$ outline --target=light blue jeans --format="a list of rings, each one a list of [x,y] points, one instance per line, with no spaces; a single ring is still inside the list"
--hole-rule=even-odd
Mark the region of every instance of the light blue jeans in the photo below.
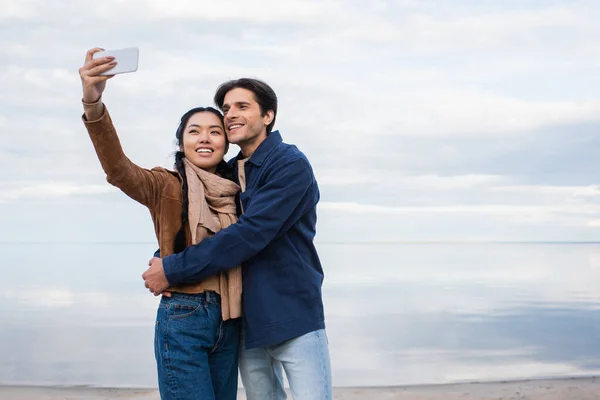
[[[283,371],[285,371],[294,400],[332,400],[331,369],[327,338],[324,330],[318,330],[273,346],[245,350],[243,342],[240,346],[239,368],[242,381],[248,400],[283,400],[287,398],[284,388]]]

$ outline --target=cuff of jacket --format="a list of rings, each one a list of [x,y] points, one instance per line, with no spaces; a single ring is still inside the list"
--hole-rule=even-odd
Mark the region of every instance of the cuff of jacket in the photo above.
[[[168,282],[170,287],[182,284],[179,280],[180,278],[178,271],[180,270],[179,265],[179,261],[175,254],[164,257],[162,260],[163,270],[166,278]]]
[[[87,121],[93,121],[97,120],[101,118],[104,112],[104,108],[102,102],[102,96],[96,101],[91,103],[85,102],[82,98],[82,103],[84,110],[83,120]]]

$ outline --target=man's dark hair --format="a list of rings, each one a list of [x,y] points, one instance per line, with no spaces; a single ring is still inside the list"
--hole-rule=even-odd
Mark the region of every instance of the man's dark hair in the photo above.
[[[272,110],[274,114],[273,120],[266,128],[267,135],[270,134],[275,123],[277,112],[277,97],[274,91],[269,85],[262,81],[250,78],[240,78],[240,79],[228,81],[220,85],[215,94],[214,99],[215,104],[222,110],[225,96],[230,91],[237,88],[242,88],[253,92],[255,98],[261,109],[261,115],[264,116],[270,110]]]

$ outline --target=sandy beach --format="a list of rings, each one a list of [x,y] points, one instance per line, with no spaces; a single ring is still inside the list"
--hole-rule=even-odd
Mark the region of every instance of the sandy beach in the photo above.
[[[600,378],[586,378],[560,379],[480,383],[467,383],[442,385],[378,388],[335,388],[334,393],[334,399],[345,400],[470,400],[591,400],[600,399]],[[0,386],[0,399],[5,400],[107,400],[111,399],[160,400],[157,391],[153,389],[120,389],[73,387],[34,387]],[[238,399],[244,400],[245,397],[241,389]]]

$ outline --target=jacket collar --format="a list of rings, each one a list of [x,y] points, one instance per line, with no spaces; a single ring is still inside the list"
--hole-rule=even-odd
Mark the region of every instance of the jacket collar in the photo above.
[[[258,147],[252,155],[247,162],[251,163],[258,167],[260,167],[264,161],[267,156],[271,153],[278,144],[282,142],[282,137],[278,130],[271,132],[267,137]],[[236,157],[236,161],[237,160],[243,159],[243,155],[240,151]]]

